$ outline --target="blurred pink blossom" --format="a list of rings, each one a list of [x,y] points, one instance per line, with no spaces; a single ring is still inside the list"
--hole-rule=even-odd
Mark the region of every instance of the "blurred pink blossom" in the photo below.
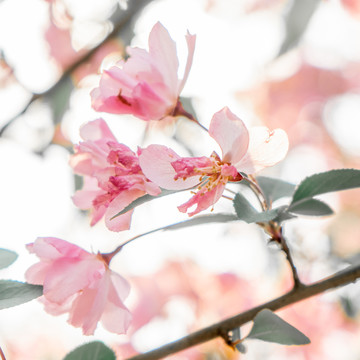
[[[45,306],[45,310],[53,315],[58,315],[69,312],[68,322],[75,327],[81,327],[85,335],[93,335],[99,320],[108,331],[120,334],[125,333],[130,325],[131,315],[123,303],[130,291],[130,286],[124,278],[110,270],[108,266],[109,260],[105,255],[89,253],[77,246],[57,238],[38,238],[35,242],[27,245],[27,249],[39,257],[41,261],[27,269],[25,276],[29,283],[43,285],[43,294],[42,301]]]
[[[180,81],[177,74],[179,65],[176,50],[176,45],[163,25],[158,22],[153,28],[149,37],[149,52],[139,48],[128,48],[127,51],[130,57],[127,61],[122,60],[101,75],[99,87],[92,90],[92,105],[95,110],[111,113],[124,114],[131,114],[146,121],[163,119],[168,116],[177,116],[182,107],[178,100],[180,94],[187,79],[192,63],[195,45],[195,36],[188,33],[186,37],[188,49],[188,57],[183,78]]]
[[[265,127],[255,127],[248,131],[243,122],[226,107],[213,115],[208,134],[215,139],[222,149],[222,159],[214,151],[210,157],[181,157],[172,150],[162,145],[152,145],[142,150],[139,156],[140,165],[145,175],[162,188],[173,190],[190,188],[198,185],[198,191],[189,201],[177,208],[182,212],[187,212],[190,207],[196,205],[195,210],[189,213],[190,217],[206,209],[216,203],[222,196],[226,183],[239,181],[243,178],[239,171],[250,175],[266,167],[274,165],[285,157],[288,149],[288,139],[286,133],[280,129],[272,131]]]
[[[359,0],[341,0],[341,3],[344,8],[351,14],[356,18],[359,19],[360,15],[360,4]]]
[[[98,119],[84,125],[80,130],[81,137],[85,140],[75,147],[75,154],[71,156],[70,163],[75,173],[84,176],[84,185],[82,190],[77,191],[73,197],[74,204],[82,209],[92,209],[92,216],[91,225],[96,224],[104,215],[106,226],[113,231],[129,230],[132,211],[126,213],[113,219],[110,219],[137,198],[147,193],[151,195],[158,195],[160,191],[159,187],[147,179],[142,172],[139,163],[138,156],[125,145],[118,142],[103,119]]]

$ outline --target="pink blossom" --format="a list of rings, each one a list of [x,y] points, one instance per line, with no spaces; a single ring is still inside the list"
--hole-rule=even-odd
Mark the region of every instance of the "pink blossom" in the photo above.
[[[58,315],[68,312],[69,316],[68,322],[75,327],[82,327],[84,335],[93,335],[99,320],[108,331],[120,334],[127,332],[131,319],[131,314],[123,303],[130,291],[130,286],[124,278],[109,269],[108,264],[109,260],[105,255],[89,253],[77,246],[57,238],[38,238],[35,242],[27,245],[27,249],[39,257],[40,261],[28,269],[25,275],[27,282],[34,284],[43,285],[43,295],[41,299],[45,306],[45,310],[54,315]]]
[[[192,206],[196,206],[195,210],[189,213],[189,217],[210,207],[220,199],[227,183],[239,181],[243,178],[240,173],[252,174],[266,167],[274,165],[285,157],[288,147],[288,141],[286,133],[280,129],[272,131],[265,127],[254,127],[248,131],[243,122],[231,112],[227,107],[213,115],[208,134],[217,141],[222,151],[221,159],[214,151],[210,157],[181,157],[167,147],[160,145],[152,145],[142,150],[139,157],[140,165],[145,175],[151,180],[163,188],[176,190],[190,188],[197,185],[197,191],[189,201],[177,208],[182,212],[187,212]]]
[[[96,224],[104,215],[106,226],[113,231],[120,231],[129,229],[132,211],[126,213],[113,219],[111,218],[137,198],[145,194],[156,195],[160,193],[160,188],[145,177],[139,165],[138,156],[125,145],[118,142],[103,119],[98,119],[84,125],[80,130],[81,137],[85,140],[75,147],[75,154],[71,156],[70,163],[75,173],[84,176],[84,185],[82,189],[76,192],[73,198],[75,205],[82,209],[92,209],[92,216],[91,225]]]
[[[176,50],[176,45],[163,25],[158,22],[153,28],[149,37],[149,51],[138,48],[128,48],[127,51],[130,57],[127,61],[122,60],[101,75],[99,87],[92,90],[92,105],[95,110],[111,113],[122,114],[131,114],[144,120],[159,120],[167,116],[175,116],[181,107],[178,99],[187,79],[192,63],[196,37],[187,33],[186,38],[188,49],[188,57],[183,78],[179,79],[177,73],[179,65]]]

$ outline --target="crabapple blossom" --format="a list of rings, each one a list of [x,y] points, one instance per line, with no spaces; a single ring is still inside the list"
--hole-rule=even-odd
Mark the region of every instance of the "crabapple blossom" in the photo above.
[[[163,25],[158,22],[154,26],[149,36],[149,51],[138,48],[126,48],[130,57],[126,61],[122,60],[108,70],[104,71],[101,77],[99,87],[95,88],[91,93],[93,108],[97,111],[120,114],[131,114],[143,120],[159,120],[169,116],[181,115],[182,107],[178,99],[187,79],[192,63],[196,37],[187,33],[186,38],[188,49],[188,56],[183,79],[179,79],[177,73],[179,65],[176,50],[176,45]]]
[[[84,125],[80,130],[80,135],[85,141],[75,147],[75,154],[71,156],[70,163],[75,173],[84,176],[84,185],[82,189],[76,192],[73,198],[74,204],[82,209],[92,209],[92,216],[91,225],[96,224],[104,215],[106,226],[113,231],[121,231],[129,228],[131,219],[132,211],[126,213],[113,219],[110,219],[137,198],[145,194],[156,195],[160,193],[160,188],[145,177],[139,165],[138,156],[125,145],[118,142],[103,119],[98,119]]]
[[[28,282],[34,284],[43,285],[43,295],[41,299],[44,304],[46,311],[53,315],[58,315],[69,312],[68,322],[75,327],[81,327],[85,335],[93,335],[99,321],[108,331],[121,334],[126,332],[131,321],[131,314],[123,303],[129,294],[130,288],[128,283],[123,277],[109,269],[109,258],[101,254],[91,254],[75,245],[57,238],[45,237],[36,239],[34,243],[28,244],[27,249],[39,257],[40,261],[29,268],[25,275]]]
[[[190,188],[197,185],[197,191],[189,201],[178,207],[180,211],[186,213],[192,206],[196,205],[195,210],[189,213],[190,217],[210,207],[220,199],[227,183],[240,181],[243,177],[240,173],[252,174],[266,167],[274,165],[285,157],[288,149],[288,141],[286,133],[280,129],[271,131],[265,127],[254,127],[248,131],[243,122],[226,107],[213,115],[208,134],[217,141],[222,151],[222,158],[214,151],[210,157],[181,157],[172,150],[162,145],[151,145],[141,151],[139,158],[141,169],[149,179],[165,189],[176,190]]]

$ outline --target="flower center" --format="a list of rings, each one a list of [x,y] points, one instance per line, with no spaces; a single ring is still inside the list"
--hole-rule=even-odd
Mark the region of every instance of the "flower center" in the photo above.
[[[239,181],[243,178],[238,172],[236,168],[230,164],[222,161],[214,151],[210,157],[184,158],[179,159],[171,163],[176,173],[174,180],[183,179],[183,180],[193,176],[200,176],[199,181],[198,190],[210,191],[219,184],[225,184],[230,181]]]

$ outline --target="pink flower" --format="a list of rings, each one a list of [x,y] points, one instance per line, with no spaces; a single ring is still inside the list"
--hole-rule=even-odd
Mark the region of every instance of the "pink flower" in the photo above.
[[[84,176],[84,185],[82,190],[77,191],[73,197],[74,204],[82,209],[92,209],[92,216],[91,225],[96,224],[104,215],[106,226],[113,231],[129,230],[132,210],[111,220],[111,218],[137,198],[146,194],[157,195],[161,192],[158,186],[148,180],[144,175],[139,165],[138,156],[126,146],[118,142],[103,119],[98,119],[84,125],[80,130],[81,137],[85,140],[75,147],[75,154],[71,156],[70,163],[75,173]]]
[[[34,284],[43,285],[43,295],[41,299],[45,306],[45,310],[53,315],[58,315],[68,312],[69,316],[68,322],[75,327],[82,327],[84,335],[93,335],[99,320],[108,331],[120,334],[127,332],[131,319],[131,314],[123,303],[130,291],[130,286],[124,278],[110,270],[108,266],[108,259],[100,254],[91,254],[80,248],[63,240],[55,238],[39,238],[33,243],[27,245],[27,249],[39,257],[40,261],[28,269],[25,275],[27,282]]]
[[[163,188],[171,190],[177,190],[189,188],[198,185],[196,194],[186,203],[177,208],[182,212],[187,212],[189,208],[196,205],[195,210],[189,213],[190,217],[208,208],[217,202],[222,196],[226,183],[239,181],[243,178],[240,173],[252,174],[266,167],[274,165],[285,157],[288,149],[288,141],[286,133],[280,129],[272,131],[265,127],[255,127],[248,131],[243,122],[232,113],[227,107],[213,115],[208,134],[217,141],[222,151],[222,159],[214,151],[210,157],[181,157],[169,148],[159,145],[152,145],[142,150],[139,156],[140,165],[144,174],[151,180]]]
[[[165,28],[158,22],[153,28],[149,37],[149,52],[139,48],[128,48],[127,51],[130,57],[126,62],[122,60],[101,75],[99,87],[92,90],[92,105],[95,110],[111,113],[124,114],[131,114],[144,120],[159,120],[169,115],[175,116],[180,107],[178,99],[187,79],[192,63],[196,37],[188,33],[186,37],[188,49],[188,58],[183,79],[179,81],[177,73],[179,65],[176,50],[176,45]]]

